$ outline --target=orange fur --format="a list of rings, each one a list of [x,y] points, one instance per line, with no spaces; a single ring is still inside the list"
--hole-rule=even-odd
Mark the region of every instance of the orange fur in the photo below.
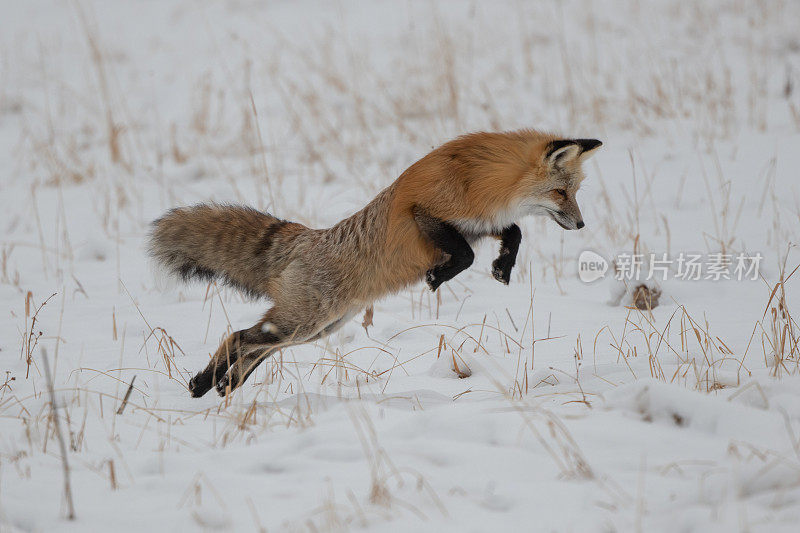
[[[531,130],[522,130],[508,133],[475,133],[462,136],[437,148],[408,168],[394,183],[389,213],[388,230],[384,251],[383,272],[377,276],[383,283],[375,289],[377,293],[393,292],[420,279],[429,268],[439,261],[441,256],[427,238],[421,234],[412,216],[412,209],[416,206],[424,207],[431,215],[444,220],[470,219],[491,222],[494,216],[537,189],[536,185],[547,180],[547,170],[543,158],[548,145],[556,136]]]

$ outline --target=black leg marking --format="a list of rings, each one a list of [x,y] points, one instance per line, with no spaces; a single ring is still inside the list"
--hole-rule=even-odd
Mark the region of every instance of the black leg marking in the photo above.
[[[205,370],[195,375],[189,382],[189,390],[192,397],[201,397],[213,387],[213,370],[211,374]]]
[[[189,382],[189,389],[192,397],[201,397],[207,393],[214,385],[219,378],[224,375],[230,366],[235,363],[239,355],[239,351],[241,346],[241,335],[242,331],[238,331],[227,338],[217,350],[205,369],[196,374]]]
[[[236,332],[239,337],[239,343],[237,347],[237,356],[235,361],[231,361],[230,368],[218,375],[216,385],[217,393],[224,397],[228,390],[233,390],[242,384],[262,361],[268,357],[274,350],[267,349],[272,345],[279,344],[284,338],[273,325],[273,329],[265,330],[258,324],[248,329]],[[265,321],[266,325],[271,323]]]
[[[230,370],[216,383],[216,389],[218,394],[223,397],[244,383],[261,363],[278,350],[275,348],[264,348],[257,349],[239,358],[235,364],[231,366]]]
[[[418,208],[414,209],[414,218],[421,231],[439,248],[450,257],[443,263],[436,266],[426,272],[426,282],[433,292],[443,283],[451,279],[471,265],[474,260],[474,252],[461,233],[452,225],[440,219],[431,216]]]
[[[285,329],[282,333],[268,324],[274,324],[268,320],[262,323],[268,325],[266,332],[261,326],[257,325],[247,330],[242,330],[242,339],[246,342],[243,346],[236,361],[232,363],[226,374],[221,376],[216,382],[216,388],[219,395],[224,396],[244,383],[261,363],[283,347],[309,342],[326,336],[335,331],[353,317],[353,313],[345,313],[332,321],[315,334],[314,333],[318,328],[314,323],[303,325],[298,324],[296,328],[289,334]]]
[[[271,331],[263,331],[259,324],[248,329],[238,331],[228,337],[218,349],[214,356],[205,369],[200,372],[189,381],[189,389],[192,397],[201,397],[216,385],[219,391],[220,382],[227,380],[226,375],[230,367],[235,366],[238,360],[260,346],[278,344],[282,338],[276,333]]]
[[[500,235],[501,241],[501,246],[499,256],[492,262],[492,274],[494,278],[504,284],[509,284],[512,269],[515,264],[518,251],[522,236],[520,228],[515,223],[503,230]]]

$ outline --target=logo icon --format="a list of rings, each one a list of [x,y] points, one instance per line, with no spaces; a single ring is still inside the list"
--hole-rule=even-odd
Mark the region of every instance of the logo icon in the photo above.
[[[608,262],[601,255],[589,250],[584,250],[580,255],[578,259],[578,275],[581,281],[585,283],[590,283],[604,277],[609,267]]]

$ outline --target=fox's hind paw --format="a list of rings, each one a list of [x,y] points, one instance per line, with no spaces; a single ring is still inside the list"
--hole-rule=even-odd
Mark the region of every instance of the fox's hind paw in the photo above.
[[[229,394],[232,390],[230,383],[229,374],[226,374],[216,383],[215,387],[217,392],[219,396],[224,397]]]
[[[191,396],[196,398],[201,397],[211,388],[210,380],[207,379],[203,372],[197,373],[197,375],[190,379],[188,386]]]

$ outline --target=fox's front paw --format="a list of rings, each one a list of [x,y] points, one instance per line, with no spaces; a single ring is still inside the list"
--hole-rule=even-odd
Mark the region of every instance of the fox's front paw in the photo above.
[[[498,281],[506,285],[508,285],[510,281],[511,272],[514,264],[503,260],[503,258],[497,258],[492,264],[492,276]]]
[[[434,270],[432,269],[426,272],[425,280],[430,289],[435,292],[442,282],[437,276]]]

